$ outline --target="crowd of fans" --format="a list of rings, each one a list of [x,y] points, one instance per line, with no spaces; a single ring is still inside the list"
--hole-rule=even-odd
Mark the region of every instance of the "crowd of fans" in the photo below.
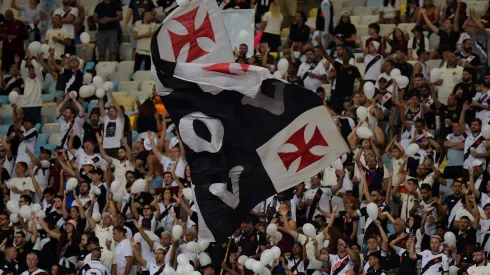
[[[379,7],[379,21],[368,24],[370,38],[362,42],[346,11],[334,22],[332,4],[329,0],[320,3],[314,29],[306,24],[308,18],[302,10],[297,12],[296,1],[229,1],[221,4],[228,8],[256,8],[256,35],[261,38],[253,55],[249,57],[247,44],[236,45],[235,62],[263,66],[274,72],[280,59],[288,59],[289,67],[285,79],[317,94],[325,103],[351,151],[342,158],[343,165],[330,167],[297,185],[258,204],[225,243],[210,246],[223,246],[227,253],[222,263],[210,262],[208,243],[198,239],[197,215],[190,189],[192,178],[178,134],[157,93],[143,102],[136,101],[136,113],[127,113],[117,100],[117,92],[109,90],[93,109],[86,103],[96,98],[84,98],[70,91],[80,92],[87,71],[97,75],[90,63],[119,59],[119,45],[127,34],[133,50],[134,70],[150,69],[150,39],[157,26],[156,7],[169,11],[176,5],[171,1],[130,0],[124,21],[121,2],[114,0],[104,0],[95,6],[93,15],[87,16],[87,7],[75,0],[52,1],[30,0],[28,6],[0,0],[0,6],[11,5],[0,17],[0,38],[2,42],[2,76],[0,80],[0,93],[7,95],[14,91],[21,95],[12,108],[12,121],[6,136],[0,139],[0,273],[10,275],[132,274],[165,275],[173,268],[180,275],[198,271],[204,274],[254,274],[240,258],[260,259],[265,250],[276,245],[282,253],[259,274],[445,274],[489,274],[490,197],[490,140],[483,137],[490,121],[490,77],[488,73],[487,36],[485,25],[463,1],[449,0],[440,12],[431,0],[409,1],[401,14],[399,0],[368,1],[367,5]],[[47,77],[55,80],[56,119],[59,125],[61,141],[55,149],[37,146],[42,117],[43,95],[49,93],[44,84]],[[97,46],[98,58],[88,52],[88,44],[81,45],[80,57],[75,56],[80,34],[85,31]],[[411,34],[400,28],[382,35],[380,24],[416,23]],[[49,45],[49,51],[32,54],[26,46],[34,40]],[[373,135],[362,138],[358,135],[360,127],[367,127]],[[430,70],[427,61],[441,59],[437,70]],[[430,45],[429,36],[439,37],[439,46]],[[16,10],[24,11],[23,22],[15,18]],[[281,34],[286,26],[290,35],[284,40]],[[369,82],[375,87],[374,93],[367,93]],[[271,234],[271,224],[275,224],[279,233]],[[183,226],[183,234],[176,233],[175,226]],[[133,192],[143,185],[144,191]],[[369,205],[375,205],[375,216]]]

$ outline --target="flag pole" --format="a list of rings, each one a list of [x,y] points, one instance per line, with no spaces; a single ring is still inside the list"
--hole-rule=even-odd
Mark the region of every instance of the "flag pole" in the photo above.
[[[226,262],[226,260],[228,256],[230,248],[232,238],[230,235],[228,243],[227,248],[224,259],[223,258],[223,262]],[[224,269],[225,268],[221,267],[220,275],[222,275],[224,270]]]

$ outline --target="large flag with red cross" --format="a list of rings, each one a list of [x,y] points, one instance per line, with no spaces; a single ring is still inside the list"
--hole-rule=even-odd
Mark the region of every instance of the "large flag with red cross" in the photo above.
[[[221,241],[231,235],[243,219],[258,203],[279,192],[289,189],[322,170],[348,151],[348,147],[320,98],[309,90],[272,78],[268,69],[256,66],[233,63],[233,53],[216,0],[194,0],[184,7],[178,7],[164,21],[152,38],[151,52],[153,77],[162,100],[178,130],[185,150],[185,157],[190,166],[199,228],[199,238],[211,241]]]

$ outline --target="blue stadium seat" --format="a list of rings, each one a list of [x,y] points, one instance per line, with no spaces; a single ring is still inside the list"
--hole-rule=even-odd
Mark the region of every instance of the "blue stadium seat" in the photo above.
[[[10,126],[10,124],[0,124],[0,131],[4,131],[7,132]]]
[[[138,132],[133,130],[132,133],[132,142],[135,142],[137,139],[139,134],[138,133]]]
[[[42,94],[42,100],[45,101],[54,101],[54,94]]]
[[[2,137],[2,138],[6,136],[8,132],[7,130],[2,131],[4,130],[0,131],[0,137]]]
[[[39,132],[41,128],[41,124],[39,123],[38,122],[35,126],[35,127],[38,131]]]
[[[8,95],[2,95],[4,96],[0,96],[0,99],[3,104],[9,104],[9,99]]]
[[[44,133],[39,133],[41,134],[38,134],[37,144],[39,145],[43,145],[48,144],[48,141],[49,135]]]
[[[12,125],[14,123],[13,118],[12,116],[5,116],[7,117],[3,117],[2,120],[2,124],[8,124]]]

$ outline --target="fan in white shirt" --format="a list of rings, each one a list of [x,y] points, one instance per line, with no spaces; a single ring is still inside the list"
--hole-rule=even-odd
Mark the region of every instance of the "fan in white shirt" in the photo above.
[[[118,243],[114,249],[115,253],[115,257],[116,263],[112,265],[112,270],[116,270],[116,275],[129,275],[133,264],[133,250],[130,242],[126,237],[126,229],[121,226],[116,226],[113,230],[113,237],[114,241]]]

